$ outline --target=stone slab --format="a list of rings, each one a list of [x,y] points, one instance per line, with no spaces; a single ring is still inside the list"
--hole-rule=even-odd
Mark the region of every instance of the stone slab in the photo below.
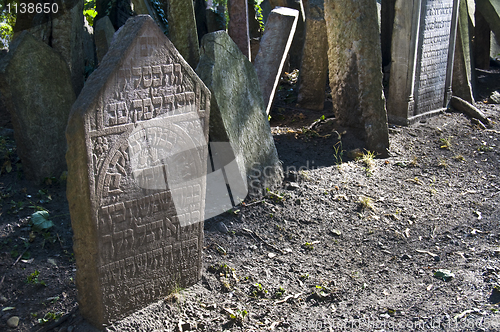
[[[5,106],[11,114],[18,154],[21,159],[24,173],[27,178],[39,183],[48,177],[59,177],[66,168],[64,154],[66,149],[65,130],[72,104],[75,100],[75,95],[71,83],[71,76],[67,63],[58,53],[41,41],[35,38],[26,31],[22,31],[11,44],[8,54],[4,56],[0,65],[0,90]]]
[[[324,0],[309,0],[306,9],[305,35],[301,66],[299,73],[299,84],[297,104],[300,108],[319,110],[323,110],[324,106],[328,66],[328,46],[326,24],[324,17]]]
[[[475,67],[481,69],[488,70],[490,67],[490,46],[491,30],[488,22],[485,18],[480,11],[476,10],[475,13],[474,42],[475,50],[474,48],[475,63]]]
[[[277,7],[286,7],[294,9],[299,11],[299,14],[295,31],[288,55],[288,60],[285,66],[285,70],[290,72],[296,69],[300,68],[301,64],[303,45],[304,45],[305,29],[305,6],[306,0],[270,0],[270,3],[273,9]]]
[[[97,59],[99,65],[107,52],[111,44],[115,30],[109,16],[104,16],[95,22],[95,31],[94,35],[96,51]]]
[[[286,58],[292,42],[299,14],[298,10],[282,7],[277,7],[271,11],[267,21],[265,31],[260,43],[259,52],[256,57],[254,63],[264,100],[266,113],[269,114]]]
[[[282,176],[282,168],[277,155],[256,73],[252,65],[224,30],[205,35],[202,41],[202,54],[197,71],[200,77],[210,89],[212,93],[210,129],[210,144],[214,167],[212,171],[223,170],[226,174],[227,181],[233,197],[233,205],[238,204],[248,194],[253,197],[260,196],[268,189],[275,188],[281,184]]]
[[[453,62],[458,16],[458,0],[446,0],[442,1],[434,0],[397,0],[395,7],[395,18],[392,45],[392,61],[387,104],[387,109],[390,122],[403,125],[408,125],[420,119],[434,115],[445,109],[451,96]]]
[[[497,0],[476,0],[476,11],[480,12],[488,23],[491,30],[498,36],[500,36],[500,2]]]
[[[228,34],[238,46],[242,53],[249,59],[251,59],[250,37],[249,30],[248,8],[248,4],[247,0],[228,0],[227,4],[229,17]]]
[[[72,109],[66,132],[68,144],[67,160],[68,164],[67,194],[74,237],[73,241],[77,268],[76,280],[80,313],[93,324],[100,327],[164,297],[174,289],[191,285],[201,279],[205,190],[210,92],[149,15],[131,17],[116,34],[115,39],[98,69],[92,73]]]
[[[459,18],[455,51],[453,67],[452,88],[453,94],[465,100],[470,103],[474,103],[474,89],[476,84],[476,80],[474,66],[474,52],[472,40],[473,38],[473,30],[474,28],[471,21],[466,0],[460,0],[459,13]]]
[[[24,13],[17,16],[14,28],[14,37],[26,29],[36,38],[40,39],[59,53],[65,60],[71,72],[71,80],[74,91],[78,95],[84,84],[84,68],[83,45],[83,1],[77,0],[62,0],[57,2],[58,6],[58,13]]]
[[[389,145],[386,110],[382,84],[381,57],[381,48],[377,18],[377,8],[375,0],[365,0],[353,2],[340,2],[333,0],[325,0],[325,17],[327,29],[329,47],[328,56],[331,93],[335,116],[341,124],[348,126],[362,128],[364,132],[367,149],[386,157]]]
[[[169,36],[170,39],[179,52],[193,69],[197,66],[200,54],[196,23],[193,2],[191,1],[169,1],[168,8]]]

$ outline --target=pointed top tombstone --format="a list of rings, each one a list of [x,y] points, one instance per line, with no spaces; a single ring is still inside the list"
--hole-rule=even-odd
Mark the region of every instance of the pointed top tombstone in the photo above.
[[[175,288],[188,286],[198,281],[201,276],[206,164],[210,92],[149,16],[132,17],[117,33],[115,39],[98,69],[93,72],[72,109],[66,133],[68,144],[68,176],[67,193],[74,236],[74,249],[77,267],[76,278],[81,314],[95,325],[100,326],[120,318],[165,296]]]

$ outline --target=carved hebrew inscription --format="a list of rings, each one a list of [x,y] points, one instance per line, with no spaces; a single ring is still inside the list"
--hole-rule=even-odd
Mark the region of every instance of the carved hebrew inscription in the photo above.
[[[417,106],[418,113],[423,113],[438,109],[443,108],[446,85],[446,80],[450,42],[450,37],[453,9],[453,0],[427,0],[422,12],[423,22],[421,29],[421,55],[419,63],[419,69],[417,73],[417,80],[418,84],[415,98]]]
[[[90,179],[96,206],[95,217],[97,221],[98,247],[98,267],[99,279],[108,318],[119,317],[164,295],[175,286],[192,284],[198,280],[201,267],[201,251],[205,189],[206,160],[207,156],[205,114],[209,107],[208,91],[197,76],[165,49],[164,42],[153,36],[141,36],[120,69],[113,74],[94,113],[87,117],[88,138],[87,146],[91,153],[91,168],[94,176]]]

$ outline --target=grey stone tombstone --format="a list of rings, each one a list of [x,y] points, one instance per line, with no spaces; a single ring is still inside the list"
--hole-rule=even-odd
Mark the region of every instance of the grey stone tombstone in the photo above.
[[[476,0],[476,11],[481,13],[488,24],[490,29],[497,35],[495,36],[500,36],[500,2],[497,0]]]
[[[407,125],[436,114],[446,108],[451,96],[453,61],[458,14],[458,0],[397,0],[395,8],[395,19],[394,26],[399,28],[393,30],[392,51],[392,61],[387,106],[389,121],[396,124]]]
[[[207,194],[207,206],[220,209],[222,205],[230,208],[243,200],[248,194],[252,197],[261,196],[268,188],[272,190],[281,184],[282,176],[282,168],[277,155],[256,73],[252,65],[224,30],[206,34],[202,40],[202,53],[197,72],[202,79],[212,92],[210,128],[210,145],[213,168],[207,179],[207,186],[212,190],[213,194]],[[211,185],[217,177],[228,179],[217,183],[227,183],[230,188],[232,199],[219,195],[218,199],[227,203],[210,203],[208,199],[215,199],[216,194],[224,192],[225,188],[218,190],[216,186]],[[212,210],[209,215],[217,214],[217,210]]]
[[[68,144],[67,160],[68,164],[67,195],[74,234],[74,247],[77,269],[76,281],[78,292],[79,309],[83,316],[96,326],[107,324],[165,296],[175,288],[186,287],[198,281],[201,277],[207,148],[210,92],[150,17],[139,15],[129,19],[117,33],[116,38],[98,69],[92,73],[72,109],[66,132]]]
[[[466,0],[460,0],[458,26],[453,67],[452,84],[452,90],[454,95],[457,96],[470,103],[474,103],[474,92],[476,81],[474,66],[473,45],[472,41],[474,28],[470,19],[469,11]]]
[[[228,0],[228,8],[229,20],[228,31],[229,35],[238,46],[243,54],[249,59],[251,59],[250,39],[249,30],[248,9],[248,5],[247,0]]]
[[[303,45],[304,45],[305,27],[305,5],[306,1],[300,0],[270,0],[270,3],[273,9],[277,7],[286,7],[294,9],[299,11],[299,14],[295,31],[288,55],[288,61],[285,66],[285,70],[290,71],[300,68],[301,64]]]
[[[198,65],[200,51],[197,30],[193,1],[168,1],[168,8],[169,37],[179,52],[193,69]]]
[[[490,42],[491,46],[490,53],[490,57],[498,61],[499,61],[500,57],[500,38],[497,38],[493,31],[492,33],[491,31],[491,37]]]
[[[83,29],[83,50],[84,64],[85,68],[94,68],[97,62],[96,57],[95,42],[94,35],[94,31],[93,27],[89,25],[85,18]]]
[[[254,63],[264,100],[266,113],[269,114],[286,58],[292,42],[296,27],[299,14],[298,10],[284,7],[277,7],[271,11],[267,21],[265,31],[260,43],[259,52],[256,57]]]
[[[108,16],[104,16],[95,22],[95,33],[94,35],[96,51],[98,63],[99,65],[107,52],[111,44],[115,30],[111,21]]]
[[[58,177],[67,169],[64,156],[66,149],[65,130],[72,104],[75,100],[75,95],[71,83],[71,75],[67,64],[63,58],[50,47],[24,30],[10,45],[9,53],[3,57],[0,67],[0,90],[3,101],[11,116],[17,147],[18,154],[21,159],[24,173],[27,179],[41,182],[48,177]]]
[[[339,124],[364,129],[366,146],[368,150],[374,151],[383,156],[387,156],[387,150],[389,146],[387,120],[382,84],[381,57],[381,48],[377,18],[377,6],[375,0],[368,0],[340,2],[333,0],[325,0],[325,17],[327,28],[329,48],[328,53],[330,83],[334,112]]]
[[[83,29],[83,1],[79,0],[62,0],[57,2],[57,7],[51,7],[55,12],[45,13],[25,13],[17,15],[16,24],[14,27],[15,36],[25,30],[27,30],[35,37],[41,40],[58,52],[65,60],[71,72],[71,83],[77,96],[84,85]]]
[[[317,110],[323,110],[324,106],[328,66],[328,47],[326,23],[324,17],[324,0],[309,0],[306,8],[305,37],[302,58],[302,62],[299,73],[299,84],[297,105],[302,108]]]
[[[474,44],[475,48],[474,52],[475,60],[475,66],[476,68],[488,70],[490,66],[490,34],[491,30],[488,22],[479,10],[476,10],[475,13]]]

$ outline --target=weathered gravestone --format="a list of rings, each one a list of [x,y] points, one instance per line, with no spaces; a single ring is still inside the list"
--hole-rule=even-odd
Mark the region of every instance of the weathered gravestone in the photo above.
[[[380,154],[385,157],[389,146],[387,120],[382,84],[381,57],[381,50],[377,18],[377,8],[375,0],[369,0],[340,2],[333,0],[325,0],[325,17],[327,28],[329,48],[328,54],[330,83],[334,111],[339,123],[348,126],[364,128],[365,138],[367,148]]]
[[[196,68],[199,60],[200,51],[193,3],[192,1],[168,1],[168,8],[169,37],[172,42],[180,53],[192,68]]]
[[[498,36],[500,36],[500,2],[497,0],[476,0],[476,11],[480,12],[484,17],[484,18],[488,24],[490,29]]]
[[[309,0],[306,9],[306,19],[305,36],[301,67],[299,73],[299,85],[297,105],[302,108],[317,110],[323,110],[325,98],[325,89],[327,80],[328,62],[328,46],[326,24],[324,17],[324,0]]]
[[[281,184],[282,176],[282,170],[272,136],[256,74],[252,65],[224,30],[206,34],[202,40],[202,54],[197,71],[200,77],[210,89],[212,93],[210,128],[210,145],[214,168],[213,172],[220,170],[226,173],[227,183],[231,190],[234,202],[238,204],[246,196],[247,192],[252,196],[262,195],[266,188],[273,189]],[[207,202],[207,206],[221,206],[208,202],[211,197],[207,197]]]
[[[474,48],[475,64],[476,68],[488,70],[490,67],[490,34],[491,30],[488,22],[479,10],[476,10],[475,13],[474,42],[475,50]]]
[[[283,7],[277,7],[271,11],[267,21],[265,31],[260,43],[260,47],[254,63],[256,72],[258,77],[264,101],[266,113],[269,114],[285,61],[292,42],[296,27],[299,13],[297,10]]]
[[[228,31],[229,35],[238,46],[242,53],[249,59],[251,59],[250,39],[249,30],[248,9],[248,5],[247,0],[228,0],[228,6],[229,22]]]
[[[389,121],[398,124],[407,125],[442,111],[447,105],[451,97],[451,92],[453,60],[458,12],[458,0],[412,0],[396,0],[395,19],[392,46],[392,61],[387,107]]]
[[[109,16],[104,16],[95,22],[95,32],[94,36],[95,40],[95,45],[98,62],[100,64],[104,56],[107,52],[111,44],[115,30]]]
[[[459,16],[453,66],[452,85],[453,94],[465,100],[470,103],[474,103],[474,92],[476,77],[474,67],[473,46],[472,48],[473,30],[474,28],[471,21],[466,0],[460,0],[459,11]]]
[[[24,173],[28,179],[41,182],[48,177],[59,177],[66,168],[65,157],[66,143],[64,134],[72,104],[75,100],[75,95],[71,83],[71,75],[66,62],[58,53],[41,41],[35,38],[25,30],[11,43],[9,53],[3,57],[0,67],[0,92],[6,107],[10,113],[15,133],[18,154],[21,159]]]
[[[300,68],[301,63],[302,53],[304,43],[305,27],[305,9],[304,11],[306,1],[300,0],[270,0],[270,3],[273,9],[277,7],[286,7],[294,9],[299,11],[299,14],[296,27],[295,32],[293,36],[293,40],[289,50],[287,67],[289,64],[289,69],[286,67],[289,71]]]
[[[84,84],[83,30],[83,1],[79,0],[61,0],[53,3],[45,2],[50,4],[50,9],[49,13],[39,13],[37,9],[30,13],[29,7],[25,13],[20,13],[17,15],[16,22],[14,29],[15,36],[27,29],[35,37],[41,40],[58,52],[65,60],[71,72],[71,83],[76,95],[78,95]]]
[[[207,147],[210,92],[150,17],[141,15],[132,18],[117,32],[116,39],[98,69],[93,72],[72,109],[66,133],[68,144],[68,176],[67,193],[74,235],[74,249],[77,267],[78,298],[82,315],[98,326],[120,318],[133,311],[163,297],[175,288],[188,286],[198,281],[201,276]]]

